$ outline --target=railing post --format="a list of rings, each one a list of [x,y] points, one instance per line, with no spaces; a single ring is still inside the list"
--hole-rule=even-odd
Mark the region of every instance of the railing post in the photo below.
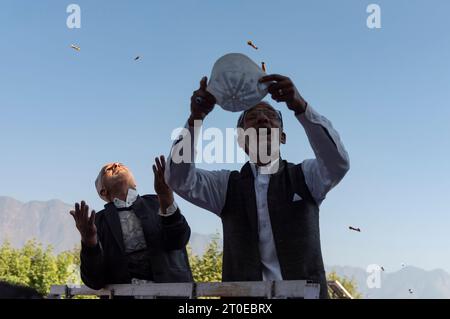
[[[275,295],[275,286],[276,282],[275,281],[271,281],[268,283],[267,294],[267,299],[273,299]]]
[[[191,299],[196,299],[197,297],[197,285],[194,281],[192,284],[192,286],[190,298]]]
[[[73,296],[71,294],[71,288],[67,285],[65,285],[65,298],[68,299],[72,299]]]

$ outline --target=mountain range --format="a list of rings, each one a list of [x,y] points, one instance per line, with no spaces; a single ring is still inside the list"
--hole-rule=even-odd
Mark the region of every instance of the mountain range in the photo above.
[[[73,218],[69,213],[74,207],[59,200],[22,202],[10,197],[0,196],[0,244],[7,240],[15,247],[20,247],[28,240],[34,239],[46,246],[51,245],[56,253],[63,251],[72,249],[80,243],[80,236],[76,228]],[[191,233],[190,245],[194,254],[202,254],[205,250],[210,241],[214,238],[214,235],[210,235]]]

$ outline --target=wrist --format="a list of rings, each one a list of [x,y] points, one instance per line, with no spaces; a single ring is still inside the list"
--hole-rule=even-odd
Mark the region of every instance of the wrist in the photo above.
[[[166,207],[160,206],[159,213],[159,215],[168,218],[166,217],[171,216],[174,214],[178,211],[178,207],[175,201],[173,201],[170,205]]]
[[[97,237],[95,234],[95,236],[87,238],[82,238],[81,240],[84,245],[91,248],[97,246],[98,240],[97,242]]]
[[[162,212],[166,212],[167,208],[172,205],[173,205],[174,201],[173,195],[171,196],[162,196],[158,195],[159,203],[160,203],[160,207]]]
[[[296,101],[295,101],[294,105],[290,108],[295,112],[295,115],[299,115],[305,113],[307,108],[308,104],[305,100],[301,99]]]
[[[191,114],[188,120],[188,123],[190,127],[194,127],[195,125],[195,121],[203,121],[205,117],[205,116],[200,115],[196,114]]]

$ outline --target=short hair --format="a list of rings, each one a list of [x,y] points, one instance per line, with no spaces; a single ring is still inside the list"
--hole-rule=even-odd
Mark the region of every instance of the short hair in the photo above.
[[[258,106],[263,105],[267,106],[275,110],[278,115],[281,124],[281,128],[283,128],[283,120],[281,111],[280,111],[276,109],[271,105],[267,102],[263,101],[259,103],[247,110],[242,112],[238,120],[237,124],[237,128],[244,128],[244,121],[245,117],[248,113],[250,111],[254,108]]]
[[[95,187],[100,198],[105,201],[108,202],[108,198],[102,195],[102,190],[104,189],[103,178],[104,175],[107,167],[114,163],[107,163],[109,164],[105,164],[101,169],[95,181]]]

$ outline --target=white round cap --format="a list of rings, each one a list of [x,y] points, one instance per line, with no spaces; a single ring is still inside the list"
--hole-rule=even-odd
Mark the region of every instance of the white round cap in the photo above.
[[[266,75],[257,64],[244,54],[236,53],[230,53],[220,58],[214,65],[207,89],[216,99],[218,105],[227,111],[236,112],[244,111],[259,103],[267,94],[267,84],[258,82],[260,78]]]

